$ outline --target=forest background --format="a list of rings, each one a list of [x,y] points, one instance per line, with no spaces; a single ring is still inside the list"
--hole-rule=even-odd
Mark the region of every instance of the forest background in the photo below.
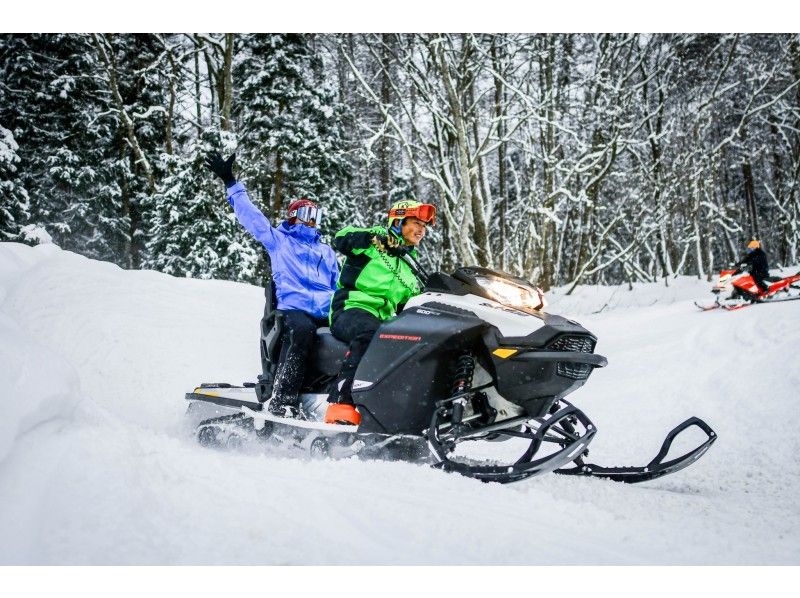
[[[798,263],[800,207],[800,34],[555,34],[0,34],[0,240],[36,240],[48,236],[64,248],[128,268],[151,268],[175,275],[261,283],[266,271],[264,250],[238,226],[225,199],[224,187],[202,164],[207,149],[237,154],[235,173],[264,212],[277,224],[291,199],[308,196],[327,210],[321,229],[328,239],[342,226],[381,224],[392,201],[411,197],[436,204],[440,216],[422,246],[423,262],[431,269],[476,264],[506,270],[543,286],[664,280],[682,274],[706,277],[738,257],[749,237],[761,238],[774,266]]]

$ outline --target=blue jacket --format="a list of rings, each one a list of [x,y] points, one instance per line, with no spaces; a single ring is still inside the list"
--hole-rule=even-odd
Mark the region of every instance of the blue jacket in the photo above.
[[[276,308],[284,310],[300,310],[318,318],[327,318],[339,271],[334,250],[329,246],[321,242],[319,230],[301,224],[289,225],[286,220],[276,228],[272,227],[268,219],[251,202],[243,184],[238,182],[227,188],[227,197],[240,224],[264,246],[270,257],[278,304]]]

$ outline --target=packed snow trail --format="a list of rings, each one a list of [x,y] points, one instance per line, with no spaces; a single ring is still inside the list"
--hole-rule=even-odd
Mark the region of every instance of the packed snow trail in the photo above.
[[[259,370],[257,338],[264,290],[232,282],[180,279],[149,271],[128,271],[46,245],[35,247],[0,242],[0,500],[1,564],[800,564],[800,517],[794,500],[800,489],[797,393],[800,305],[791,302],[732,312],[699,312],[691,302],[708,294],[708,283],[684,278],[634,289],[585,287],[568,297],[552,292],[549,310],[579,321],[600,338],[596,350],[610,362],[569,398],[599,426],[589,460],[600,463],[642,465],[655,455],[666,432],[692,414],[707,420],[720,439],[697,464],[670,477],[634,486],[550,475],[507,486],[487,484],[408,463],[297,460],[250,451],[222,452],[200,448],[185,428],[183,394],[201,381],[251,381]]]

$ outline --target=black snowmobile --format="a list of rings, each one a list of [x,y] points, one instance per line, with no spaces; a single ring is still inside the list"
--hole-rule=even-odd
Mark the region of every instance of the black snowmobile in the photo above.
[[[261,408],[271,395],[280,347],[283,318],[276,310],[272,284],[267,284],[265,313],[261,323],[261,357],[263,371],[256,382],[238,386],[208,382],[186,394],[190,414],[195,418],[197,439],[204,445],[233,446],[256,438],[283,447],[297,447],[313,455],[406,460],[425,463],[485,481],[514,482],[547,472],[604,478],[631,483],[655,479],[687,467],[703,455],[717,438],[713,430],[699,418],[689,418],[668,434],[657,456],[644,467],[605,467],[584,462],[597,429],[585,414],[563,398],[584,384],[594,369],[608,364],[606,358],[593,352],[597,338],[576,322],[544,312],[541,292],[521,278],[479,267],[461,267],[452,274],[427,274],[410,258],[406,258],[424,285],[423,293],[411,299],[400,314],[382,324],[358,366],[352,396],[362,419],[358,426],[323,423],[329,384],[335,379],[348,347],[324,328],[318,330],[315,349],[307,370],[301,400],[306,419],[277,418]],[[699,446],[679,457],[666,459],[674,439],[680,432],[696,425],[707,437]]]

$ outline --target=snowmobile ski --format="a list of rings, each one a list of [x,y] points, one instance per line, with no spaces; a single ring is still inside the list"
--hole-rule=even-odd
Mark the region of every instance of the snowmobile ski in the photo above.
[[[755,298],[749,301],[735,304],[728,304],[716,303],[709,305],[704,305],[694,302],[695,306],[699,308],[702,311],[708,311],[718,309],[723,309],[727,311],[735,311],[749,307],[758,304],[766,305],[790,301],[800,300],[800,296],[790,297],[776,297],[768,296],[764,298]]]
[[[437,461],[433,466],[487,482],[510,483],[551,472],[573,461],[584,453],[596,432],[596,428],[581,411],[565,401],[561,401],[566,405],[549,416],[533,419],[523,416],[494,425],[485,426],[476,430],[452,430],[440,435],[440,424],[441,408],[435,413],[428,431],[428,441]],[[456,460],[447,456],[459,442],[483,438],[489,435],[505,436],[530,440],[530,446],[517,461],[510,465],[481,464]],[[534,460],[543,442],[554,442],[562,447],[554,453]],[[575,426],[579,422],[585,432],[580,435],[576,433]]]
[[[695,301],[694,304],[697,307],[702,311],[708,311],[718,309],[722,307],[719,303],[715,303],[708,305],[703,305]]]
[[[692,417],[676,427],[666,437],[656,457],[643,467],[630,467],[626,466],[610,467],[584,463],[582,457],[575,460],[576,467],[568,469],[557,469],[554,473],[565,475],[576,475],[609,479],[615,481],[627,483],[637,483],[652,480],[677,471],[689,466],[702,456],[717,439],[716,433],[701,419]],[[707,435],[707,439],[693,450],[679,457],[667,461],[663,461],[667,455],[675,438],[683,431],[692,426],[697,426]]]

